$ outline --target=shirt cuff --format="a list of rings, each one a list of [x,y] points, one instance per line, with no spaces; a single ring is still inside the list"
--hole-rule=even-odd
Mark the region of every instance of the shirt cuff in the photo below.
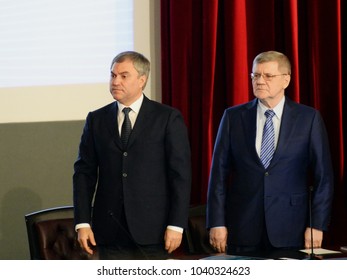
[[[168,227],[167,225],[167,229],[168,229],[182,233],[183,233],[183,228],[175,226],[173,226],[169,225]]]
[[[78,229],[83,228],[90,228],[90,224],[88,223],[79,223],[81,224],[77,224],[75,227],[75,230],[77,233]]]

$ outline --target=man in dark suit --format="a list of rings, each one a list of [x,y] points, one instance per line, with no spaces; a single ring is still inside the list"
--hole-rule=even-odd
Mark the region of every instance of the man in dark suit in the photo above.
[[[259,54],[253,61],[252,78],[253,91],[256,99],[248,103],[228,108],[222,118],[215,144],[208,190],[207,225],[210,231],[210,243],[219,252],[234,254],[278,249],[311,248],[311,237],[309,211],[310,183],[313,187],[312,212],[313,247],[321,247],[324,231],[328,229],[333,195],[333,173],[326,130],[322,118],[317,110],[294,102],[285,96],[285,90],[289,84],[291,76],[291,66],[287,57],[280,52],[270,51]]]
[[[100,259],[165,259],[181,244],[183,230],[187,224],[191,182],[190,146],[186,128],[181,112],[168,106],[149,100],[143,93],[150,72],[150,62],[141,54],[130,51],[121,53],[114,58],[111,65],[110,92],[116,101],[102,108],[88,114],[81,140],[78,157],[74,165],[73,189],[76,229],[81,247],[90,254],[94,254],[94,246],[97,246]]]

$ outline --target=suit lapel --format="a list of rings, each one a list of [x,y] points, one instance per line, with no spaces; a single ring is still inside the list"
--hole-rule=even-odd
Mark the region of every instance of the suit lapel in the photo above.
[[[247,110],[243,111],[242,116],[243,126],[245,129],[244,133],[245,135],[245,141],[247,141],[247,147],[249,147],[250,153],[250,154],[255,160],[259,160],[260,163],[260,161],[258,155],[256,151],[255,142],[256,136],[256,132],[257,104],[257,99],[255,99],[249,103],[247,107]]]
[[[144,131],[147,126],[148,120],[150,119],[149,115],[151,114],[151,102],[145,95],[140,110],[130,136],[129,138],[128,147],[129,147],[133,144],[136,139],[138,139],[140,134]]]
[[[270,167],[276,163],[286,151],[286,147],[288,146],[288,141],[291,137],[290,135],[292,134],[295,129],[296,124],[297,114],[295,108],[295,103],[286,97],[286,101],[285,102],[281,121],[280,130],[277,146],[274,156],[271,162],[269,167]]]
[[[118,107],[117,102],[114,102],[107,113],[107,118],[106,116],[107,122],[107,126],[112,138],[116,144],[119,148],[122,148],[122,144],[121,144],[119,132],[118,127],[118,119],[117,121]]]

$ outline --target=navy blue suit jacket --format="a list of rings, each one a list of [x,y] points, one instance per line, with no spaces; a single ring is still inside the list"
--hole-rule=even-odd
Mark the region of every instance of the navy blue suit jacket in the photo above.
[[[215,145],[211,169],[208,193],[207,220],[207,227],[226,226],[228,229],[228,242],[240,246],[254,246],[259,243],[261,236],[261,230],[266,227],[271,244],[276,247],[299,247],[303,246],[305,228],[309,226],[308,211],[309,185],[314,184],[313,203],[313,227],[320,230],[327,230],[329,224],[333,194],[333,174],[326,130],[322,118],[317,110],[294,102],[286,98],[282,117],[278,143],[274,156],[269,167],[265,170],[255,149],[256,129],[257,99],[245,104],[229,108],[225,112],[221,121]]]
[[[186,127],[181,113],[177,110],[168,106],[152,101],[145,97],[128,142],[128,148],[124,152],[120,139],[117,121],[117,103],[115,102],[93,112],[88,115],[80,143],[78,159],[75,163],[73,180],[74,190],[75,223],[91,223],[98,245],[113,245],[116,241],[117,230],[121,230],[115,220],[119,220],[124,207],[125,215],[130,232],[135,241],[142,245],[163,243],[165,229],[169,225],[185,228],[187,224],[191,184],[191,172],[190,147]],[[92,215],[92,203],[95,192],[95,198]]]

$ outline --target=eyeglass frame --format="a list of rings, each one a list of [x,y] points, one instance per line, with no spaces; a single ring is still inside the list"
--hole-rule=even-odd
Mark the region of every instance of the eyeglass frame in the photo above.
[[[291,75],[287,73],[288,74],[275,74],[275,75],[264,73],[266,74],[254,73],[250,73],[250,74],[252,81],[255,80],[257,80],[261,78],[259,77],[264,77],[262,78],[266,81],[270,81],[274,78],[280,76],[282,76]]]

